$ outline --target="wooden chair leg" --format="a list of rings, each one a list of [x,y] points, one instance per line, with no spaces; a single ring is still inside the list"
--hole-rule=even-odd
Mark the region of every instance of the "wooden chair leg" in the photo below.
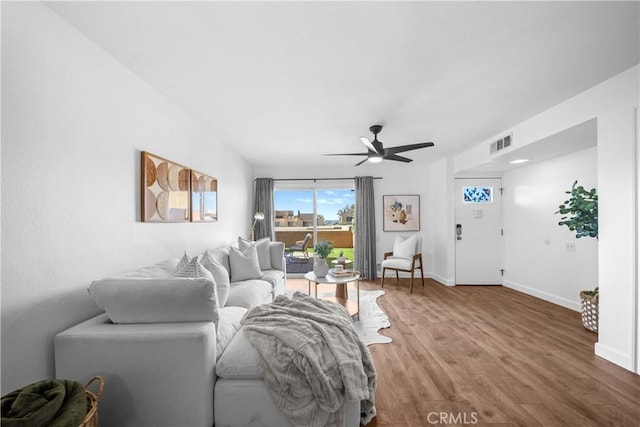
[[[399,274],[398,270],[395,270],[396,273],[397,285],[399,284]]]
[[[422,285],[424,288],[424,283],[423,268],[422,255],[420,255],[420,267],[421,277]]]
[[[382,272],[381,285],[382,289],[384,287],[384,283],[386,268],[383,268]]]
[[[413,293],[414,274],[414,270],[412,270],[411,273],[410,289],[410,293]]]

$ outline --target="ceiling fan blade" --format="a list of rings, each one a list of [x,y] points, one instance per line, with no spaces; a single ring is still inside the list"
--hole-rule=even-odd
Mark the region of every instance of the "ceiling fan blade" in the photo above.
[[[365,137],[360,137],[360,139],[363,143],[369,150],[375,152],[373,153],[378,153],[378,152],[375,147],[369,139]]]
[[[357,166],[358,166],[362,164],[367,161],[368,161],[368,157],[367,159],[365,159],[361,161],[354,165]]]
[[[369,153],[330,153],[328,154],[322,154],[325,156],[354,156],[359,155],[368,156]]]
[[[412,144],[400,146],[385,148],[385,155],[394,154],[398,153],[417,149],[430,147],[434,146],[434,142],[428,142],[422,143]]]
[[[403,162],[408,163],[408,162],[412,162],[414,160],[405,157],[393,154],[391,154],[383,156],[383,159],[390,160],[394,160]]]

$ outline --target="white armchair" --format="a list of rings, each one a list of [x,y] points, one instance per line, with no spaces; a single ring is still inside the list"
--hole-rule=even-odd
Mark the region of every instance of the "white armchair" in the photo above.
[[[407,272],[411,272],[410,293],[413,293],[414,271],[420,269],[421,280],[424,288],[423,261],[421,252],[422,244],[422,237],[415,235],[405,239],[397,235],[394,245],[393,251],[384,253],[384,258],[381,264],[382,270],[381,287],[384,287],[384,283],[386,270],[392,270],[396,272],[397,283],[399,283],[399,271]]]

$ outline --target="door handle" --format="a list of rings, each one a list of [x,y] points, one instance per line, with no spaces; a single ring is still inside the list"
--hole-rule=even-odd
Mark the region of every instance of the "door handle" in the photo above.
[[[462,225],[460,224],[456,224],[456,240],[462,240]]]

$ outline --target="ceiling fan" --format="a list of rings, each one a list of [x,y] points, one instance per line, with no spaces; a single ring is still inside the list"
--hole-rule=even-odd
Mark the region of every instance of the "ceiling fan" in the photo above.
[[[326,154],[324,155],[333,156],[343,155],[350,156],[368,156],[354,166],[358,166],[368,160],[373,163],[381,162],[383,159],[399,161],[407,163],[413,160],[403,156],[396,155],[399,153],[417,149],[435,146],[433,142],[420,143],[384,148],[382,142],[377,139],[377,136],[384,126],[380,125],[372,125],[369,129],[374,135],[373,141],[371,141],[365,137],[360,138],[363,143],[369,150],[365,153],[342,153]]]

